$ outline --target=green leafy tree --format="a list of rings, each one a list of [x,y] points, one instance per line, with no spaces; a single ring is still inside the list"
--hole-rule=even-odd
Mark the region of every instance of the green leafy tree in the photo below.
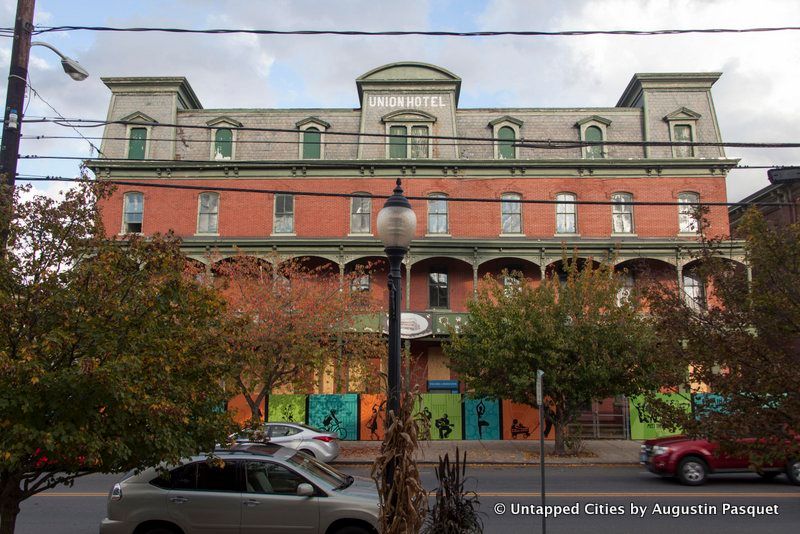
[[[680,372],[663,378],[664,385],[680,386],[695,392],[706,389],[715,395],[714,402],[700,404],[692,415],[683,413],[653,399],[649,403],[653,416],[667,426],[682,427],[685,433],[718,441],[733,454],[749,454],[755,463],[800,454],[800,389],[797,383],[797,370],[800,365],[800,224],[779,228],[771,227],[759,212],[752,208],[743,218],[739,228],[745,249],[745,263],[751,267],[751,280],[744,265],[725,259],[728,242],[721,240],[705,240],[703,250],[697,255],[696,272],[706,285],[708,300],[700,305],[672,287],[656,285],[648,293],[665,357],[681,363]],[[760,438],[756,440],[744,440],[740,438]]]
[[[654,334],[649,320],[642,312],[640,300],[633,295],[627,298],[617,298],[622,286],[610,267],[604,264],[596,267],[590,261],[583,264],[572,258],[564,260],[566,279],[562,284],[557,277],[547,277],[537,286],[526,280],[514,287],[504,287],[500,280],[486,278],[476,298],[468,304],[470,319],[444,348],[452,367],[476,394],[495,396],[534,406],[537,368],[545,372],[544,386],[547,408],[546,415],[555,428],[555,452],[565,454],[565,433],[567,425],[576,419],[582,407],[594,400],[620,394],[634,394],[655,387],[654,376],[662,361],[654,351]]]
[[[228,434],[230,419],[220,408],[226,398],[220,382],[225,368],[219,357],[224,351],[220,321],[225,303],[213,292],[183,274],[185,262],[176,240],[168,236],[145,239],[132,236],[124,243],[107,240],[98,215],[97,202],[104,192],[99,186],[85,184],[67,192],[61,201],[38,196],[25,203],[16,198],[9,234],[9,248],[0,260],[0,534],[13,533],[21,501],[60,484],[70,484],[78,477],[95,472],[117,472],[172,461],[211,448]]]

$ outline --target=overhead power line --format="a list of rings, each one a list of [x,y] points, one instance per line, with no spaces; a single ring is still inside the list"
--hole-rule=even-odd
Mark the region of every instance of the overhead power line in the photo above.
[[[199,186],[184,184],[170,184],[109,179],[91,180],[80,178],[70,178],[54,176],[18,175],[19,180],[46,182],[57,182],[90,183],[97,182],[136,187],[201,191],[267,194],[273,195],[280,194],[298,196],[340,198],[360,198],[387,199],[390,195],[380,195],[357,193],[342,193],[301,191],[203,185]],[[669,206],[684,206],[688,204],[672,201],[630,201],[618,202],[606,200],[579,200],[529,199],[522,198],[511,201],[507,199],[493,198],[447,197],[443,199],[448,202],[483,203],[557,204],[596,205]],[[725,207],[742,206],[784,207],[794,205],[787,202],[706,202],[700,201],[691,205],[704,206],[721,206]],[[410,200],[429,201],[430,197],[405,195]]]
[[[517,147],[551,149],[563,149],[596,146],[706,147],[771,148],[800,148],[800,142],[728,142],[698,141],[688,142],[635,140],[631,141],[615,140],[592,141],[568,139],[555,140],[551,139],[530,140],[522,138],[510,143]],[[52,123],[60,126],[74,128],[76,123],[81,128],[96,128],[111,125],[126,125],[185,129],[216,130],[216,126],[119,120],[111,121],[96,119],[72,119],[64,120],[44,117],[22,120],[26,123]],[[422,139],[509,143],[508,139],[489,137],[399,134],[326,130],[326,136],[338,136],[369,137],[387,139]],[[249,131],[299,134],[303,131],[294,128],[251,127],[229,127],[234,131]]]
[[[137,33],[150,32],[223,35],[230,34],[281,35],[287,36],[296,35],[306,36],[312,35],[359,36],[373,37],[414,36],[449,37],[495,37],[510,36],[535,37],[590,36],[594,35],[615,36],[658,36],[692,34],[735,34],[798,31],[800,27],[796,26],[729,28],[699,28],[642,30],[628,29],[606,30],[565,30],[553,31],[531,30],[483,31],[439,31],[405,30],[368,31],[356,30],[285,30],[229,28],[200,29],[165,27],[124,27],[65,25],[63,26],[36,26],[34,34],[77,31],[110,32],[132,32]],[[10,28],[0,28],[0,31],[8,31]]]

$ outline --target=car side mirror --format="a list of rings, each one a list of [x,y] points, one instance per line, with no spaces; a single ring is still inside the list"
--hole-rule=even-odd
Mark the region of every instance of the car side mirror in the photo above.
[[[297,496],[312,496],[316,493],[312,485],[307,483],[300,483],[297,488]]]

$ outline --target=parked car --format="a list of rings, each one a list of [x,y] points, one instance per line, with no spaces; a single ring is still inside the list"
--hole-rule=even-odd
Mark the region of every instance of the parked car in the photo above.
[[[735,457],[722,453],[718,444],[704,439],[693,439],[682,436],[669,436],[645,441],[641,448],[640,461],[650,472],[662,476],[677,477],[680,482],[687,485],[701,485],[706,482],[710,473],[752,472],[751,463],[748,457]],[[800,485],[800,459],[786,459],[773,462],[760,468],[757,472],[760,476],[771,479],[785,472],[791,483]]]
[[[374,482],[369,479],[347,475],[304,454],[272,443],[237,445],[228,450],[218,449],[211,460],[208,456],[193,457],[169,469],[149,468],[138,474],[128,476],[114,486],[108,496],[107,516],[101,523],[100,534],[190,534],[196,533],[236,534],[240,532],[279,533],[295,532],[327,534],[377,534],[378,514],[378,496]]]
[[[340,453],[339,437],[336,433],[328,432],[300,423],[278,422],[265,423],[260,433],[266,437],[269,442],[306,453],[323,462],[330,462],[336,459]],[[251,435],[241,433],[231,437],[238,443],[255,441]]]

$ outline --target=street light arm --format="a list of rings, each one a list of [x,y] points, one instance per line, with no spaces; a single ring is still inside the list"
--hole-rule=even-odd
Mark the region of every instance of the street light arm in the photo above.
[[[81,81],[87,78],[89,74],[80,64],[79,62],[65,55],[55,47],[45,42],[32,42],[30,46],[43,46],[49,49],[58,55],[61,59],[62,67],[66,73],[73,79],[77,81]]]

